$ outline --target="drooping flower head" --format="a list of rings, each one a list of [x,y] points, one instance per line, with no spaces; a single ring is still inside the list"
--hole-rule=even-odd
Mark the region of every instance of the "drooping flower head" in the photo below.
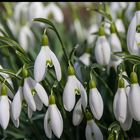
[[[34,66],[34,77],[37,82],[39,82],[43,80],[45,78],[48,67],[49,65],[50,67],[54,66],[55,71],[56,75],[58,81],[60,81],[62,76],[61,73],[61,69],[60,64],[57,58],[53,52],[51,50],[48,45],[48,39],[46,35],[44,34],[42,38],[42,46],[40,51],[35,61]]]
[[[92,112],[94,116],[97,120],[101,120],[99,119],[102,117],[103,111],[103,107],[104,109],[103,105],[103,101],[101,96],[97,88],[96,87],[95,81],[94,80],[90,80],[89,85],[90,89],[89,94],[89,105]]]
[[[57,107],[55,102],[55,98],[54,95],[50,95],[49,98],[49,105],[48,109],[44,118],[44,127],[45,133],[48,138],[52,138],[52,131],[56,137],[59,138],[60,138],[61,134],[62,136],[63,128],[63,119],[60,112]]]
[[[132,19],[130,24],[128,28],[127,37],[127,43],[128,51],[132,54],[139,55],[140,53],[140,41],[139,43],[140,37],[140,11],[136,11],[134,17]]]
[[[81,103],[84,109],[86,108],[87,104],[87,95],[85,90],[83,86],[80,81],[76,78],[75,74],[75,70],[74,70],[73,66],[69,66],[68,69],[68,78],[66,84],[64,88],[63,95],[63,101],[64,107],[67,111],[71,111],[73,108],[75,104],[75,99],[76,101],[75,97],[76,93],[81,95]]]
[[[140,114],[139,110],[140,102],[140,87],[139,87],[137,74],[135,72],[131,72],[130,78],[131,82],[130,91],[128,95],[128,100],[131,116],[132,116],[134,120],[139,121],[140,121]]]
[[[113,110],[115,115],[116,121],[117,119],[120,123],[124,123],[126,119],[127,115],[127,95],[126,97],[125,86],[124,81],[121,77],[121,79],[119,79],[118,88],[114,98],[113,106]]]
[[[6,85],[3,84],[1,89],[0,104],[0,124],[4,130],[5,129],[6,129],[9,123],[10,117],[10,108],[8,99],[7,94],[7,89]]]
[[[92,117],[92,114],[90,112],[86,112],[87,123],[85,132],[86,140],[103,140],[103,136],[101,131],[95,122]]]
[[[99,36],[96,43],[95,48],[95,57],[97,62],[102,65],[108,65],[110,60],[111,51],[110,46],[105,36],[104,27],[101,26],[99,29]]]

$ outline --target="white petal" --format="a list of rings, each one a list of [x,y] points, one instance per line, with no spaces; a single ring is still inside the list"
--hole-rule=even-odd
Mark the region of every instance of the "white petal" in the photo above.
[[[50,116],[51,122],[50,120],[51,127],[53,132],[57,138],[61,138],[60,137],[63,131],[63,120],[61,115],[60,112],[55,104],[49,106],[50,110]]]
[[[55,54],[50,50],[50,53],[49,51],[51,59],[55,69],[56,76],[58,81],[60,81],[62,76],[61,71],[61,67],[59,62]]]
[[[11,110],[12,108],[12,112],[14,120],[17,120],[19,118],[21,111],[22,106],[23,94],[22,87],[19,87],[17,93],[15,95],[11,105],[12,106]]]
[[[103,140],[103,136],[101,131],[94,121],[92,120],[91,120],[87,122],[86,131],[86,139],[89,140]]]
[[[44,105],[48,106],[48,96],[45,90],[41,84],[37,83],[36,84],[34,87],[37,93],[37,94]]]
[[[45,133],[48,138],[52,138],[52,132],[50,124],[50,109],[49,107],[45,115],[44,120],[44,127]]]
[[[111,48],[111,51],[114,52],[121,52],[122,50],[121,43],[116,33],[112,33],[110,36],[109,40]]]
[[[16,120],[13,118],[12,105],[11,101],[9,99],[10,112],[11,119],[14,124],[14,125],[17,129],[19,126],[19,118],[16,119]]]
[[[99,36],[96,43],[95,50],[95,54],[96,60],[99,64],[104,65],[105,65],[109,64],[111,52],[110,46],[106,38],[104,37],[106,36]]]
[[[120,19],[118,18],[115,22],[116,27],[118,32],[125,33],[125,29],[122,19]]]
[[[135,41],[136,26],[136,17],[135,15],[132,19],[130,24],[128,28],[127,37],[127,46],[130,53],[135,54],[137,55],[139,52],[139,47],[138,49],[137,45],[134,45]]]
[[[90,62],[90,54],[89,53],[85,53],[79,57],[79,60],[87,66],[89,66]]]
[[[76,126],[80,124],[83,118],[83,115],[81,105],[81,100],[80,98],[76,105],[73,112],[72,120],[74,125]]]
[[[33,113],[32,109],[28,106],[28,118],[31,119]]]
[[[34,96],[35,104],[36,102],[36,107],[38,111],[42,110],[43,106],[43,104],[38,95],[36,93]]]
[[[0,123],[3,129],[6,129],[8,125],[10,117],[10,110],[8,98],[7,96],[1,96],[0,101]]]
[[[124,123],[126,119],[127,115],[127,99],[126,95],[125,90],[124,88],[118,88],[118,89],[115,95],[113,104],[113,108],[116,120],[117,120],[121,123]]]
[[[130,93],[128,95],[128,100],[131,116],[135,119],[133,120],[140,121],[140,113],[139,109],[140,105],[140,88],[138,84],[132,84],[130,89]]]
[[[75,82],[74,80],[76,79],[74,77],[76,76],[68,76],[68,79],[63,92],[63,102],[65,110],[69,111],[70,112],[73,108],[75,104],[75,85],[76,87]]]
[[[120,124],[122,128],[124,131],[128,131],[131,127],[132,126],[132,122],[133,120],[129,110],[129,105],[127,105],[127,117],[124,123],[122,124],[121,122]]]
[[[37,82],[39,82],[43,80],[45,76],[46,68],[46,50],[45,52],[46,48],[47,47],[42,46],[44,47],[41,47],[41,49],[35,61],[34,66],[34,77]]]
[[[80,84],[80,88],[79,86],[81,97],[81,103],[84,109],[87,107],[87,95],[86,91],[81,83]]]
[[[29,79],[27,78],[24,79],[24,84],[23,89],[24,97],[29,107],[34,111],[36,110],[36,105],[32,94],[31,91],[29,84]]]
[[[89,98],[89,102],[90,108],[94,116],[97,120],[100,120],[101,116],[102,118],[103,110],[103,101],[101,96],[98,90],[96,89],[98,88],[92,88],[94,89],[90,89]]]

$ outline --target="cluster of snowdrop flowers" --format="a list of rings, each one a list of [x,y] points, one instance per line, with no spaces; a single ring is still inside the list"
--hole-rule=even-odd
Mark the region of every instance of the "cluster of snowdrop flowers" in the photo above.
[[[131,84],[129,88],[128,85],[129,85],[127,81],[123,79],[119,79],[118,88],[118,89],[114,98],[114,100],[113,107],[116,120],[118,120],[119,121],[122,128],[125,131],[129,130],[131,127],[133,119],[137,121],[140,121],[140,114],[138,110],[139,103],[140,101],[140,97],[139,93],[140,87],[139,87],[137,74],[135,72],[131,72],[130,76],[130,80]],[[127,76],[126,72],[124,70],[123,74]]]
[[[51,2],[46,6],[41,2],[18,2],[14,7],[14,9],[13,16],[7,20],[7,23],[14,36],[17,37],[19,42],[21,46],[26,52],[28,51],[35,46],[34,41],[35,43],[35,38],[34,34],[31,29],[32,25],[33,26],[37,27],[38,25],[40,26],[44,26],[44,24],[40,23],[41,24],[36,24],[31,21],[35,18],[47,18],[49,19],[51,14],[51,18],[52,16],[55,22],[62,23],[64,19],[64,17],[63,13],[60,8],[56,4]]]
[[[39,110],[40,111],[42,109],[43,105],[48,106],[48,96],[45,90],[41,84],[32,79],[29,75],[27,70],[25,69],[22,70],[22,71],[24,79],[23,80],[23,85],[19,86],[18,90],[14,97],[12,104],[12,108],[13,116],[15,120],[19,119],[20,114],[21,112],[22,106],[22,102],[25,98],[25,100],[28,106],[28,117],[31,118],[33,113],[33,111]]]

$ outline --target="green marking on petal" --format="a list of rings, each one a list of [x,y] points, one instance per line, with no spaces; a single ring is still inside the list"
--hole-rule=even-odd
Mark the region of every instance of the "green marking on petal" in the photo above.
[[[76,95],[80,95],[80,90],[78,89],[74,89],[74,91]]]
[[[33,96],[38,93],[36,91],[35,89],[31,89],[31,92]]]

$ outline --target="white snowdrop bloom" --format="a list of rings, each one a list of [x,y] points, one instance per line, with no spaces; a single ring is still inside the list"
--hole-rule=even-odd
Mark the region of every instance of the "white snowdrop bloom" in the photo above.
[[[121,43],[116,33],[111,33],[110,38],[109,36],[109,41],[112,53],[113,52],[121,52],[122,50]]]
[[[103,136],[101,131],[97,125],[92,118],[92,116],[90,112],[89,111],[86,115],[87,119],[87,123],[85,131],[86,140],[103,140]]]
[[[131,54],[139,55],[140,51],[139,47],[140,45],[139,38],[140,40],[140,32],[139,34],[140,28],[139,30],[140,26],[140,11],[136,11],[134,17],[132,19],[128,28],[127,37],[127,45],[128,49]]]
[[[50,95],[49,100],[49,105],[48,109],[44,118],[44,127],[45,133],[48,138],[52,138],[52,131],[56,137],[59,138],[61,137],[63,130],[63,119],[60,112],[57,107],[55,103],[55,97],[52,95]]]
[[[97,88],[96,89],[96,85],[94,81],[92,80],[90,80],[89,85],[90,89],[89,94],[89,105],[92,112],[92,113],[97,120],[100,120],[103,114],[103,109],[104,107],[102,98]]]
[[[115,24],[117,31],[121,33],[125,33],[125,27],[123,22],[122,19],[119,18],[115,20]]]
[[[42,103],[41,106],[41,107],[40,106],[40,103],[39,105],[38,100],[41,99],[40,100],[44,105],[48,106],[48,96],[45,90],[42,86],[42,85],[38,83],[30,77],[26,77],[24,80],[23,91],[24,97],[28,105],[32,111],[36,111],[36,110],[39,106],[39,108],[43,108],[42,107]],[[36,93],[37,95],[37,97],[33,97],[35,96]],[[38,99],[36,98],[40,98],[39,99]]]
[[[33,32],[31,31],[29,25],[25,24],[27,25],[22,26],[19,32],[18,39],[21,46],[26,52],[31,48],[33,48],[35,44],[34,45],[35,40]]]
[[[126,16],[129,21],[133,18],[133,11],[136,7],[136,3],[132,2],[128,2],[128,6],[125,12],[125,18]]]
[[[44,10],[44,6],[42,2],[31,2],[29,6],[29,20],[31,23],[33,19],[36,18],[45,18]]]
[[[81,62],[87,66],[91,65],[90,64],[90,57],[91,57],[89,53],[86,52],[80,56],[79,59]]]
[[[133,119],[132,118],[129,107],[129,103],[127,103],[127,115],[126,119],[124,123],[120,123],[121,126],[124,131],[126,131],[130,129],[131,128]],[[125,79],[124,80],[125,88],[127,99],[128,102],[128,98],[130,89],[128,81]],[[126,71],[123,71],[122,74],[123,75],[127,76],[127,75]]]
[[[76,93],[81,95],[81,103],[84,109],[86,108],[87,104],[87,95],[85,90],[83,86],[79,80],[78,80],[74,74],[75,74],[74,69],[72,66],[69,66],[68,69],[68,78],[66,84],[64,88],[63,95],[63,104],[65,109],[70,112],[73,108],[75,104],[75,97]]]
[[[17,120],[19,118],[21,111],[22,107],[23,95],[23,91],[21,85],[18,89],[18,90],[15,95],[11,104],[11,107],[14,120]]]
[[[7,88],[4,84],[1,89],[0,104],[0,124],[4,130],[5,129],[6,129],[9,123],[10,117],[10,108],[8,99],[7,94]]]
[[[48,65],[49,67],[54,66],[55,71],[56,75],[58,81],[60,81],[62,76],[61,71],[60,63],[59,62],[56,56],[51,50],[48,45],[48,39],[46,35],[43,35],[43,40],[45,41],[42,41],[43,46],[42,46],[40,51],[35,61],[34,66],[34,77],[37,82],[38,82],[42,81],[45,77]]]
[[[130,76],[131,82],[130,92],[129,92],[128,96],[128,100],[131,116],[132,116],[134,120],[139,121],[140,121],[140,114],[139,110],[140,102],[140,88],[138,82],[137,74],[134,72],[132,72]]]
[[[105,22],[104,26],[105,30],[105,33],[108,35],[110,35],[110,23],[106,22]]]
[[[28,8],[29,2],[20,2],[16,3],[16,4],[14,8],[14,15],[13,13],[14,19],[15,21],[20,23],[20,21],[22,25],[23,24],[28,21]]]
[[[95,57],[97,62],[102,65],[108,65],[110,60],[111,51],[110,46],[105,36],[103,27],[102,26],[99,30],[99,36],[96,43],[95,48]]]
[[[48,18],[49,18],[50,15],[53,16],[54,20],[59,23],[62,23],[64,19],[64,17],[63,13],[59,7],[53,2],[49,3],[44,9],[44,12],[43,12],[47,19]]]
[[[76,104],[73,112],[72,121],[75,126],[79,125],[83,119],[84,116],[83,115],[81,105],[81,97]]]
[[[0,72],[0,75],[7,80],[7,82],[12,86],[10,87],[14,88],[12,81],[9,75],[5,73]],[[10,98],[13,99],[14,95],[8,87],[7,91],[8,90],[7,92],[9,93],[7,93]],[[0,64],[0,69],[4,69],[3,68]],[[1,90],[1,85],[0,88]]]
[[[124,123],[126,119],[127,115],[127,97],[125,92],[125,88],[124,81],[123,79],[119,79],[118,88],[114,98],[113,105],[113,109],[116,120],[120,122],[120,123]]]
[[[14,125],[14,126],[18,128],[19,126],[19,118],[18,118],[15,120],[13,116],[12,107],[12,105],[10,104],[12,104],[10,100],[9,99],[10,112],[11,119]]]
[[[95,42],[97,35],[95,34],[91,34],[94,33],[98,32],[98,30],[99,28],[97,24],[93,24],[87,31],[86,33],[87,37],[88,44],[91,44]]]

